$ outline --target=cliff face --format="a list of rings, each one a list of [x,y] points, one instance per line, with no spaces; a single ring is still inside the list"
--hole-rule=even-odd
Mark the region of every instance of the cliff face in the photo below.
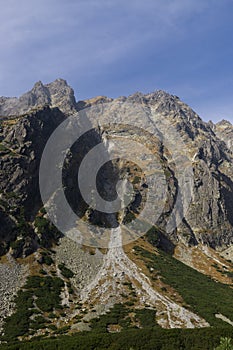
[[[18,245],[19,250],[16,255],[25,253],[27,255],[33,252],[38,246],[35,232],[31,224],[41,206],[41,202],[39,188],[39,166],[42,153],[46,143],[53,130],[64,120],[65,116],[60,110],[56,109],[51,110],[49,107],[44,107],[40,111],[29,113],[27,116],[13,119],[4,119],[1,124],[0,135],[0,152],[1,156],[0,163],[0,202],[1,224],[0,235],[1,253],[6,252],[12,242],[21,242]]]
[[[176,151],[167,149],[166,141],[159,140],[150,135],[144,135],[142,130],[146,130],[150,123],[162,128],[165,138],[170,138],[170,146],[175,148],[178,143],[185,153],[191,169],[191,178],[190,185],[191,189],[189,206],[185,209],[185,193],[181,201],[183,207],[176,216],[183,215],[183,219],[176,229],[166,235],[175,244],[182,242],[193,245],[200,243],[208,245],[214,248],[225,248],[233,242],[233,159],[230,147],[232,127],[229,122],[220,123],[216,125],[204,122],[194,111],[177,97],[168,94],[162,91],[145,95],[137,93],[127,98],[121,98],[114,100],[104,100],[105,114],[102,130],[102,135],[123,138],[127,137],[137,142],[144,142],[151,147],[160,160],[166,177],[167,186],[165,207],[157,222],[160,228],[166,229],[169,217],[173,212],[176,205],[180,185],[178,172],[183,170],[172,164],[171,153]],[[131,126],[121,127],[112,125],[106,126],[115,112],[124,114],[124,123],[130,125],[133,119],[138,128],[132,130]],[[145,111],[146,117],[136,116],[135,104]],[[87,105],[95,106],[97,99],[92,102],[88,99]],[[170,126],[175,130],[172,135],[168,134]],[[130,155],[131,146],[129,142],[127,151]],[[120,107],[124,103],[124,112]],[[133,157],[137,158],[137,151]],[[103,103],[102,98],[99,103]],[[134,208],[136,213],[138,208]]]
[[[0,239],[0,253],[3,254],[9,250],[10,246],[14,245],[13,254],[16,256],[24,256],[30,254],[38,248],[40,240],[32,224],[38,211],[42,205],[39,188],[39,171],[40,159],[44,148],[49,137],[52,133],[65,118],[76,111],[76,103],[73,90],[67,84],[64,79],[58,79],[51,84],[43,85],[42,82],[37,82],[31,90],[18,98],[12,98],[0,97],[0,151],[1,155],[0,164],[0,214],[1,218]]]
[[[44,85],[40,82],[36,83],[32,90],[18,99],[13,98],[0,98],[0,113],[2,117],[0,133],[1,168],[0,173],[1,208],[1,224],[0,233],[2,248],[2,253],[6,251],[10,241],[17,239],[20,214],[29,224],[29,230],[33,247],[30,252],[37,246],[34,228],[32,224],[42,204],[39,191],[38,178],[40,159],[45,145],[49,137],[56,128],[70,113],[80,111],[76,118],[82,118],[82,109],[86,107],[99,106],[105,106],[105,124],[101,126],[101,120],[93,133],[81,144],[76,144],[73,150],[67,177],[73,189],[77,184],[71,181],[75,173],[75,162],[82,162],[80,155],[89,150],[107,137],[128,137],[139,143],[146,141],[151,149],[159,158],[166,176],[166,197],[164,209],[156,224],[164,231],[176,204],[179,190],[178,171],[170,159],[169,153],[162,141],[143,134],[149,122],[157,123],[159,119],[164,120],[176,130],[175,137],[181,140],[173,140],[173,144],[181,141],[186,153],[187,158],[191,165],[193,181],[190,195],[191,200],[187,210],[182,209],[183,221],[171,231],[165,234],[166,238],[174,244],[180,242],[193,245],[200,243],[206,244],[214,248],[222,249],[228,247],[233,241],[233,158],[231,150],[232,125],[228,122],[223,122],[216,125],[203,122],[194,111],[177,97],[161,91],[145,95],[137,93],[127,98],[123,97],[114,100],[102,97],[76,103],[73,91],[64,80],[59,79],[52,83]],[[99,177],[99,188],[104,187],[103,193],[112,193],[111,198],[117,193],[111,188],[117,183],[116,176],[120,177],[131,174],[131,183],[137,178],[145,180],[145,174],[138,172],[133,164],[124,162],[114,161],[108,170]],[[124,103],[124,117],[126,122],[132,120],[133,106],[137,105],[146,110],[147,120],[138,118],[137,123],[138,130],[134,130],[129,126],[122,128],[111,123],[111,116],[119,110]],[[80,193],[76,194],[68,190],[74,209],[82,212],[90,222],[99,223],[113,220],[107,216],[88,209],[84,204],[76,205],[81,201]],[[134,184],[136,192],[133,203],[127,207],[124,216],[137,215],[144,206],[146,199],[145,182],[141,181],[138,185]],[[130,154],[130,142],[125,151]],[[184,193],[181,201],[185,202]],[[135,157],[139,156],[136,151]]]

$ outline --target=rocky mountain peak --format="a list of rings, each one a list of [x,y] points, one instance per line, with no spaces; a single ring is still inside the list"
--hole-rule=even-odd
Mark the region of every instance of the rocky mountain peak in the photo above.
[[[43,88],[44,86],[42,82],[43,81],[39,81],[35,83],[33,89],[31,90],[39,88]]]
[[[228,126],[232,127],[233,126],[230,121],[224,119],[220,121],[221,122],[216,123],[216,125],[224,127],[228,127]]]
[[[219,122],[215,124],[212,124],[212,127],[214,131],[218,138],[225,142],[226,145],[230,151],[233,151],[233,126],[230,121],[224,119]]]
[[[53,82],[48,84],[44,84],[40,81],[36,82],[32,89],[24,94],[18,98],[14,97],[13,98],[5,97],[0,97],[0,116],[4,117],[13,116],[11,115],[18,116],[24,114],[30,111],[30,110],[48,105],[53,108],[57,107],[63,112],[67,115],[69,115],[76,112],[76,102],[73,89],[70,87],[64,79],[57,79]]]

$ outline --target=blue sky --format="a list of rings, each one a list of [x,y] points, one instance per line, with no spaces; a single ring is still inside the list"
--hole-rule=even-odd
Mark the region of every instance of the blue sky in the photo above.
[[[113,97],[128,95],[137,91],[150,92],[161,88],[178,96],[187,103],[206,120],[212,119],[216,121],[223,118],[233,121],[233,0],[227,0],[39,0],[10,0],[6,1],[0,0],[2,4],[0,15],[0,96],[18,96],[31,88],[36,81],[41,80],[45,84],[59,77],[66,79],[74,89],[78,100],[99,95],[106,95]]]

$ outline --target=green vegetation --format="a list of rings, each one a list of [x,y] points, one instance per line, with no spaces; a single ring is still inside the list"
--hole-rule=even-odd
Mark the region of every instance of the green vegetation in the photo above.
[[[91,324],[92,332],[99,333],[104,333],[109,331],[109,326],[114,326],[118,327],[118,329],[122,330],[126,330],[134,328],[160,328],[156,321],[156,311],[152,309],[147,308],[141,309],[132,309],[130,308],[134,303],[125,302],[124,304],[115,304],[113,308],[106,314],[91,320]]]
[[[3,152],[7,150],[5,146],[4,145],[0,143],[0,152]]]
[[[44,259],[44,263],[49,266],[51,266],[54,262],[52,258],[50,256],[46,255],[42,258]]]
[[[220,313],[232,320],[233,300],[233,290],[230,286],[216,282],[209,277],[187,266],[163,251],[159,251],[159,255],[153,254],[137,246],[134,248],[137,253],[141,255],[149,270],[152,268],[161,275],[165,283],[173,287],[183,297],[185,304],[189,306],[192,310],[209,322],[211,326],[221,327],[227,324],[223,320],[215,318],[215,314]]]
[[[11,316],[7,318],[4,327],[4,340],[11,341],[15,339],[17,339],[18,336],[22,336],[28,332],[29,328],[29,319],[32,314],[32,312],[29,308],[33,308],[33,293],[29,291],[20,291],[17,296],[15,300],[15,302],[17,309],[16,313],[15,313]]]
[[[4,154],[5,155],[13,157],[17,156],[17,153],[11,150],[12,149],[8,147],[4,144],[0,142],[0,153]]]
[[[42,317],[42,312],[51,312],[55,309],[61,309],[60,298],[61,289],[64,285],[64,283],[60,278],[45,276],[47,277],[31,276],[28,279],[24,289],[20,291],[14,301],[16,305],[16,312],[6,319],[4,327],[4,340],[9,341],[16,340],[20,336],[28,335],[29,332],[44,328],[49,321]],[[34,318],[34,320],[29,317],[36,314],[40,314]]]
[[[124,218],[123,223],[126,224],[127,224],[133,221],[133,219],[134,221],[136,217],[134,213],[130,211],[128,211]]]
[[[36,305],[40,310],[44,312],[48,312],[53,311],[53,309],[61,309],[60,302],[60,297],[61,289],[64,285],[64,282],[60,278],[47,276],[46,277],[34,276],[29,277],[27,282],[25,288],[32,291],[36,297],[35,301]]]
[[[156,317],[156,311],[152,309],[149,309],[145,308],[143,309],[139,309],[135,310],[136,315],[135,317],[139,322],[141,327],[143,328],[148,327],[152,328],[155,327],[156,324],[158,328],[160,326],[158,325],[157,325],[155,317]]]
[[[131,350],[232,350],[233,328],[214,316],[218,312],[232,320],[233,298],[233,291],[231,287],[217,282],[185,265],[163,251],[156,255],[140,247],[136,246],[134,250],[144,261],[153,278],[159,274],[165,283],[171,286],[183,297],[184,305],[208,321],[212,327],[203,329],[175,329],[169,330],[161,329],[156,322],[156,310],[148,308],[141,309],[133,308],[135,292],[131,282],[124,282],[130,297],[124,304],[117,304],[106,314],[90,320],[91,331],[81,333],[71,336],[64,336],[70,329],[69,324],[58,329],[53,323],[54,318],[59,318],[63,316],[60,295],[64,283],[60,278],[46,275],[46,270],[40,269],[40,276],[33,276],[29,277],[23,289],[18,294],[15,300],[16,306],[16,312],[11,316],[7,318],[4,327],[4,337],[0,340],[9,341],[8,345],[0,344],[0,349],[21,350],[39,349],[44,350],[57,349],[86,350],[90,349],[95,350]],[[23,336],[34,335],[38,330],[47,328],[56,335],[55,339],[49,339],[41,336],[28,342],[18,342],[18,337]],[[73,277],[73,272],[63,264],[59,264],[59,268],[63,276],[68,279]],[[49,265],[53,263],[50,253],[44,250],[41,254],[43,259],[43,263]],[[147,234],[147,240],[156,241],[156,229],[152,228]],[[77,322],[81,321],[86,311],[75,317]],[[68,289],[72,291],[71,282],[67,281]],[[44,227],[45,220],[40,221],[39,226]],[[77,305],[77,309],[81,309],[82,305]]]
[[[132,183],[135,184],[136,184],[140,183],[141,179],[139,176],[135,176]]]
[[[231,342],[231,338],[223,337],[222,336],[220,340],[220,344],[219,346],[214,349],[216,350],[233,350],[233,344]]]
[[[63,264],[59,264],[58,267],[60,270],[62,274],[65,278],[69,278],[68,279],[73,277],[74,275],[74,273]]]
[[[14,192],[10,191],[11,192],[5,192],[4,194],[6,199],[17,198],[18,196],[18,194]]]
[[[20,207],[19,210],[19,214],[17,216],[17,228],[18,234],[24,237],[27,237],[30,232],[30,226],[26,220],[25,217],[25,211],[24,207]]]
[[[61,235],[60,231],[58,231],[58,230],[49,220],[42,216],[37,216],[35,220],[34,224],[37,229],[40,236],[41,236],[40,243],[42,247],[51,248],[52,244],[57,242]]]
[[[11,152],[6,146],[1,143],[0,144],[0,152],[9,153]]]
[[[154,246],[157,246],[159,242],[159,231],[155,228],[157,227],[153,226],[147,231],[146,235],[146,239],[147,237],[148,242]]]
[[[40,261],[41,264],[44,264],[50,266],[53,264],[54,264],[54,262],[51,256],[50,257],[51,253],[51,252],[47,250],[48,251],[42,251],[41,253],[42,257]]]
[[[95,318],[91,320],[91,327],[93,332],[98,333],[103,333],[107,332],[109,324],[110,325],[118,325],[123,328],[127,329],[129,327],[130,323],[130,322],[127,316],[128,316],[128,309],[124,306],[126,305],[119,304],[115,304],[113,308],[106,314],[99,317],[100,318]]]
[[[39,315],[32,321],[31,320],[30,327],[31,329],[38,330],[44,328],[46,323],[48,322],[43,316]]]
[[[4,345],[0,346],[0,350],[55,350],[130,350],[131,347],[134,350],[213,350],[220,342],[220,337],[225,337],[229,338],[233,337],[233,329],[229,328],[215,329],[217,328],[194,329],[174,329],[170,330],[162,329],[150,329],[146,328],[141,330],[130,329],[119,333],[103,333],[83,332],[83,333],[71,336],[64,335],[53,339],[42,339],[8,345]],[[228,348],[217,348],[217,350],[223,349],[225,350]]]
[[[44,233],[47,227],[48,221],[47,219],[41,216],[37,216],[39,217],[36,217],[35,222],[35,227],[37,227],[39,232],[42,233]]]
[[[24,242],[24,240],[22,239],[20,239],[16,241],[11,241],[10,243],[10,247],[15,251],[17,251],[23,246]]]

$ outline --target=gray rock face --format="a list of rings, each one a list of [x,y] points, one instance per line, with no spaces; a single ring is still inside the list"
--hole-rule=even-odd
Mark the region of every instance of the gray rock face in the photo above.
[[[0,232],[0,247],[3,254],[9,248],[9,244],[17,239],[19,240],[18,247],[22,254],[22,244],[25,244],[26,255],[34,251],[37,246],[35,233],[32,226],[27,222],[31,222],[41,206],[41,202],[39,188],[39,169],[40,159],[45,145],[51,133],[66,117],[59,109],[52,109],[45,107],[37,112],[33,112],[24,117],[3,120],[0,130],[0,217],[1,221]]]
[[[7,255],[8,264],[4,264],[0,263],[0,277],[1,275],[0,284],[0,332],[2,331],[3,319],[13,313],[14,307],[14,298],[19,290],[23,285],[29,272],[27,267],[22,265],[21,266],[12,258],[10,254]]]
[[[17,238],[20,254],[27,255],[38,247],[38,237],[34,227],[35,217],[42,205],[38,183],[38,174],[41,155],[48,138],[55,129],[69,114],[93,105],[104,104],[110,108],[105,110],[108,126],[101,125],[82,141],[73,146],[68,158],[68,166],[64,171],[65,176],[64,183],[73,210],[80,212],[85,219],[100,225],[107,222],[111,228],[115,218],[89,210],[87,206],[80,198],[80,192],[75,193],[78,167],[85,153],[107,137],[116,136],[129,138],[140,143],[146,141],[147,145],[158,155],[166,177],[167,190],[165,207],[157,223],[158,227],[164,230],[169,217],[176,204],[179,185],[177,170],[171,161],[164,145],[151,137],[127,128],[123,129],[110,124],[112,113],[117,111],[121,103],[128,102],[128,106],[136,104],[142,106],[145,110],[150,121],[154,121],[156,116],[172,125],[183,144],[193,170],[193,185],[191,189],[192,200],[180,225],[163,239],[164,245],[169,240],[174,244],[180,241],[190,244],[202,243],[221,249],[229,246],[233,241],[233,156],[231,151],[232,139],[232,125],[226,121],[216,125],[203,122],[197,114],[177,97],[162,91],[146,94],[137,93],[128,97],[121,97],[115,100],[104,97],[99,97],[76,104],[73,91],[64,80],[59,79],[52,83],[44,85],[40,82],[36,83],[32,90],[18,99],[14,98],[0,98],[0,115],[4,116],[1,121],[0,132],[0,234],[1,254],[7,251],[11,242]],[[111,181],[116,184],[118,175],[126,173],[126,167],[133,177],[144,176],[138,172],[133,164],[121,162],[117,160],[99,176],[99,187],[105,197],[111,193]],[[137,214],[143,207],[143,202],[146,197],[145,183],[135,186],[137,194],[131,206],[127,209],[125,214]],[[125,111],[126,119],[134,117],[131,110],[129,106]],[[26,238],[22,236],[22,215],[25,229],[28,233]],[[139,117],[137,121],[138,128],[142,130],[145,126]],[[26,112],[36,107],[37,111]],[[52,177],[48,176],[48,181],[52,181]],[[184,207],[185,198],[182,199]],[[26,113],[23,117],[19,115]]]
[[[0,255],[4,255],[13,245],[13,252],[14,256],[27,256],[37,249],[42,241],[46,248],[50,246],[52,241],[60,235],[55,228],[44,229],[39,233],[35,226],[35,219],[39,211],[43,205],[40,194],[39,183],[39,167],[42,154],[47,141],[52,133],[67,116],[57,108],[52,108],[45,106],[24,116],[3,118],[0,133],[0,218],[1,222],[0,229]],[[83,137],[81,141],[74,145],[66,159],[63,174],[63,179],[65,188],[65,193],[72,208],[76,212],[82,217],[86,213],[87,207],[78,190],[77,178],[77,171],[85,153],[101,141],[100,135],[93,129],[91,132]],[[91,222],[103,222],[108,225],[115,220],[115,215],[101,213],[91,210],[88,215]],[[47,184],[53,182],[53,173],[48,172],[46,180]],[[106,173],[109,170],[105,170],[105,175],[100,173],[99,182],[103,184]],[[109,180],[107,179],[103,187],[108,186]]]
[[[214,125],[212,122],[212,125],[213,129],[219,139],[223,140],[227,146],[232,152],[233,148],[233,126],[229,121],[223,120]]]
[[[191,190],[192,194],[192,200],[187,211],[186,211],[182,222],[177,229],[169,234],[168,237],[175,245],[179,240],[189,244],[203,243],[215,248],[223,248],[233,244],[233,156],[228,146],[232,141],[232,127],[230,123],[226,122],[215,125],[209,123],[205,123],[191,108],[181,101],[177,96],[173,96],[163,91],[157,91],[150,94],[135,93],[127,98],[123,97],[112,101],[106,101],[109,105],[109,118],[114,112],[118,110],[119,102],[129,102],[129,106],[135,104],[141,105],[146,111],[150,120],[156,120],[155,115],[164,120],[175,128],[184,148],[192,165],[194,183]],[[176,167],[173,167],[162,151],[163,147],[159,147],[154,140],[147,137],[147,143],[151,142],[152,146],[159,156],[165,172],[170,175],[167,181],[167,198],[165,208],[157,224],[162,228],[165,228],[167,220],[173,209],[176,203],[179,184]],[[142,135],[127,128],[118,130],[112,126],[106,129],[104,125],[102,133],[105,130],[108,135],[123,137],[127,136],[136,141],[141,142]],[[129,107],[124,107],[129,109],[125,112],[125,120],[135,117]],[[145,128],[145,121],[138,118],[137,123],[138,127],[142,129]],[[224,130],[222,137],[225,142],[220,141],[220,134],[216,135],[220,127]]]
[[[63,112],[68,115],[74,113],[76,110],[76,103],[73,90],[64,79],[58,79],[53,82],[49,84],[43,85],[41,81],[37,82],[31,90],[18,98],[14,98],[0,97],[0,116],[7,116],[16,115],[16,116],[27,113],[33,108],[44,107],[42,106],[48,105],[51,107],[58,107]]]

